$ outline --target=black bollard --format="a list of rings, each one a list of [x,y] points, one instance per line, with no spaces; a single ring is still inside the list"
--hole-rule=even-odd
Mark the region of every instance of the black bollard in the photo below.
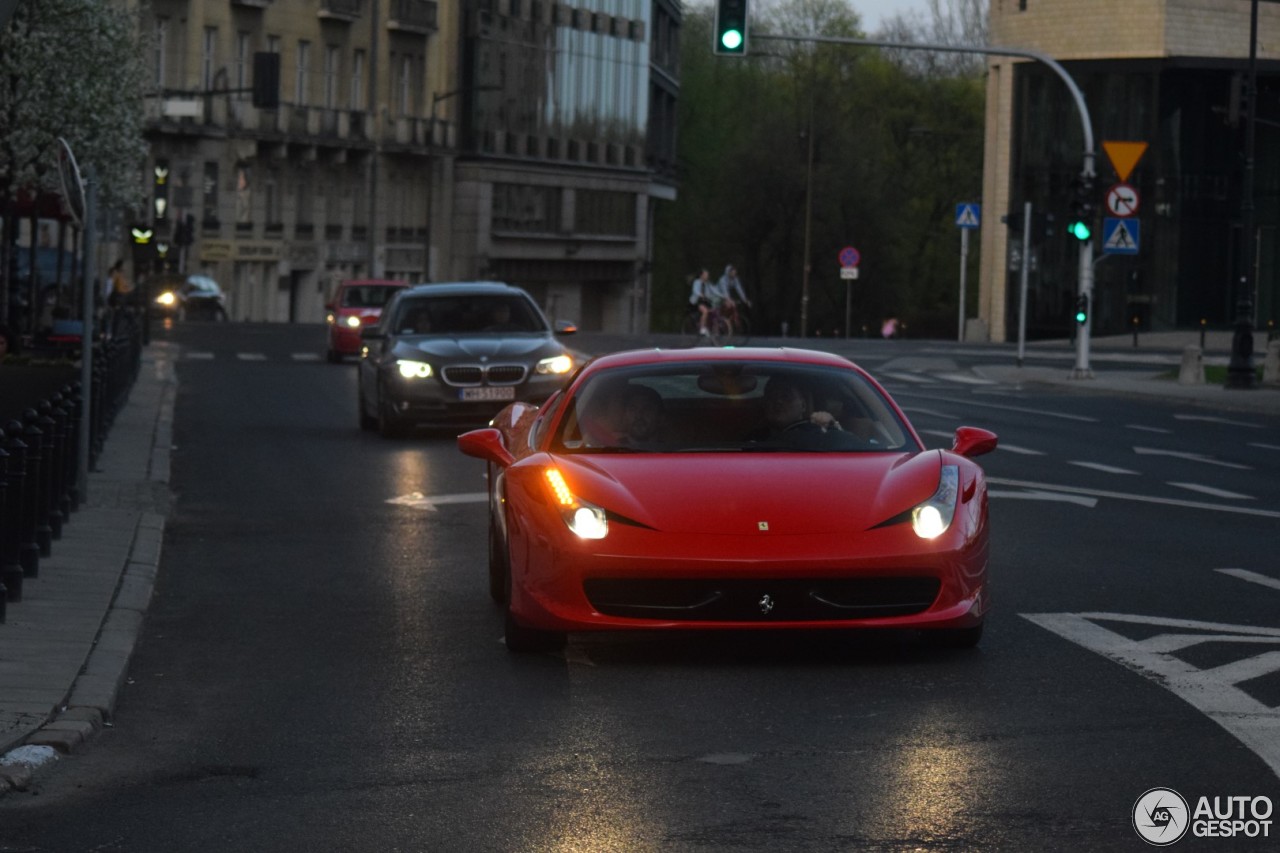
[[[7,602],[21,602],[22,588],[22,569],[17,560],[17,521],[12,515],[17,506],[16,498],[10,496],[7,472],[9,454],[3,449],[5,442],[4,432],[0,430],[0,623],[5,622]]]
[[[67,450],[69,426],[69,414],[60,391],[49,398],[48,414],[54,422],[53,463],[53,477],[54,487],[51,499],[51,511],[57,516],[60,526],[67,523],[70,518],[70,499],[68,493],[67,464]]]
[[[69,385],[70,421],[67,471],[68,469],[70,505],[71,512],[78,511],[82,500],[79,481],[80,440],[83,412],[83,400],[80,383],[76,382]]]
[[[59,507],[60,497],[60,460],[59,427],[57,421],[53,416],[51,402],[47,399],[39,404],[36,423],[42,434],[41,450],[42,460],[42,495],[44,499],[43,510],[46,524],[50,527],[52,540],[56,541],[61,538],[63,518]]]
[[[36,538],[36,503],[30,493],[30,481],[27,454],[29,446],[19,437],[25,432],[21,422],[15,420],[8,423],[5,428],[7,436],[6,449],[9,455],[6,469],[10,496],[16,498],[16,511],[10,514],[17,519],[18,561],[25,578],[34,578],[38,576],[40,551]]]
[[[34,504],[34,512],[36,520],[36,540],[42,559],[51,556],[52,538],[52,530],[47,513],[49,488],[48,463],[46,448],[47,438],[38,423],[39,415],[32,409],[26,409],[23,414],[24,428],[23,435],[27,446],[28,496]]]

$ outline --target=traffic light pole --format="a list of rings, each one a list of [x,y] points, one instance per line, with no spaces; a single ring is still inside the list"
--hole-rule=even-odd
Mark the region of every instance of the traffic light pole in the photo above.
[[[987,46],[964,46],[922,43],[905,43],[859,38],[812,35],[752,34],[748,40],[807,42],[941,52],[979,54],[991,56],[1005,56],[1034,60],[1047,66],[1062,80],[1070,92],[1079,115],[1085,145],[1082,158],[1081,181],[1087,185],[1092,185],[1095,175],[1095,145],[1091,119],[1083,94],[1069,73],[1053,58],[1041,52],[1019,48],[1006,48]],[[1092,239],[1081,241],[1079,253],[1078,294],[1091,304],[1094,280]],[[1092,378],[1093,374],[1090,368],[1089,329],[1092,313],[1090,309],[1090,318],[1080,327],[1077,339],[1077,359],[1070,378]]]

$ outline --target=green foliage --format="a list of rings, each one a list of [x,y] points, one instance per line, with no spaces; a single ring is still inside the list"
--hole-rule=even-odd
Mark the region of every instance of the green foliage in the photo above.
[[[756,39],[744,59],[712,55],[712,10],[687,7],[683,26],[679,134],[680,184],[678,201],[658,207],[656,230],[654,329],[675,329],[687,303],[689,275],[705,266],[717,277],[727,263],[736,265],[754,302],[754,328],[775,335],[786,321],[793,335],[799,332],[805,263],[810,264],[808,331],[829,334],[843,327],[847,284],[839,278],[838,250],[849,244],[862,253],[860,279],[852,283],[853,325],[877,328],[884,316],[899,316],[916,334],[954,334],[958,285],[959,234],[954,222],[955,204],[979,199],[981,186],[984,80],[980,77],[923,73],[876,48]],[[768,32],[860,36],[857,17],[842,0],[793,0],[766,20],[751,20],[751,35]],[[806,199],[809,195],[809,253],[805,255]],[[976,264],[976,244],[969,261]]]
[[[56,141],[59,136],[68,140],[83,174],[91,171],[98,182],[100,201],[105,206],[131,205],[141,201],[138,170],[147,152],[142,134],[146,80],[145,52],[139,42],[138,12],[94,0],[19,0],[11,20],[0,32],[0,127],[0,198],[13,198],[20,189],[59,191]]]

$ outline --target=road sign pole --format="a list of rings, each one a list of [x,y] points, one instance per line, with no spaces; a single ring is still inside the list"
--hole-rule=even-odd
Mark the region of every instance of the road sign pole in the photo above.
[[[1024,361],[1025,351],[1026,323],[1026,309],[1030,261],[1030,234],[1032,214],[1032,204],[1028,200],[1024,204],[1022,246],[1022,260],[1020,274],[1019,314],[1018,327],[1018,343],[1017,366],[1022,367]]]
[[[961,228],[960,273],[959,286],[958,331],[957,342],[964,342],[964,330],[966,315],[966,280],[969,234],[969,228]]]

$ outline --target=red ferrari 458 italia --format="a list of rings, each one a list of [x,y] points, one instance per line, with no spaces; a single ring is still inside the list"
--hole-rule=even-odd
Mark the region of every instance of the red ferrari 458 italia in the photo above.
[[[489,581],[491,597],[506,604],[506,645],[514,651],[555,650],[569,633],[613,629],[733,629],[914,628],[949,646],[976,645],[987,613],[988,502],[985,474],[972,458],[995,449],[998,437],[982,428],[959,427],[950,450],[928,450],[893,400],[867,372],[836,355],[796,349],[698,349],[619,352],[593,360],[542,406],[514,402],[486,427],[458,436],[459,450],[489,463]]]

